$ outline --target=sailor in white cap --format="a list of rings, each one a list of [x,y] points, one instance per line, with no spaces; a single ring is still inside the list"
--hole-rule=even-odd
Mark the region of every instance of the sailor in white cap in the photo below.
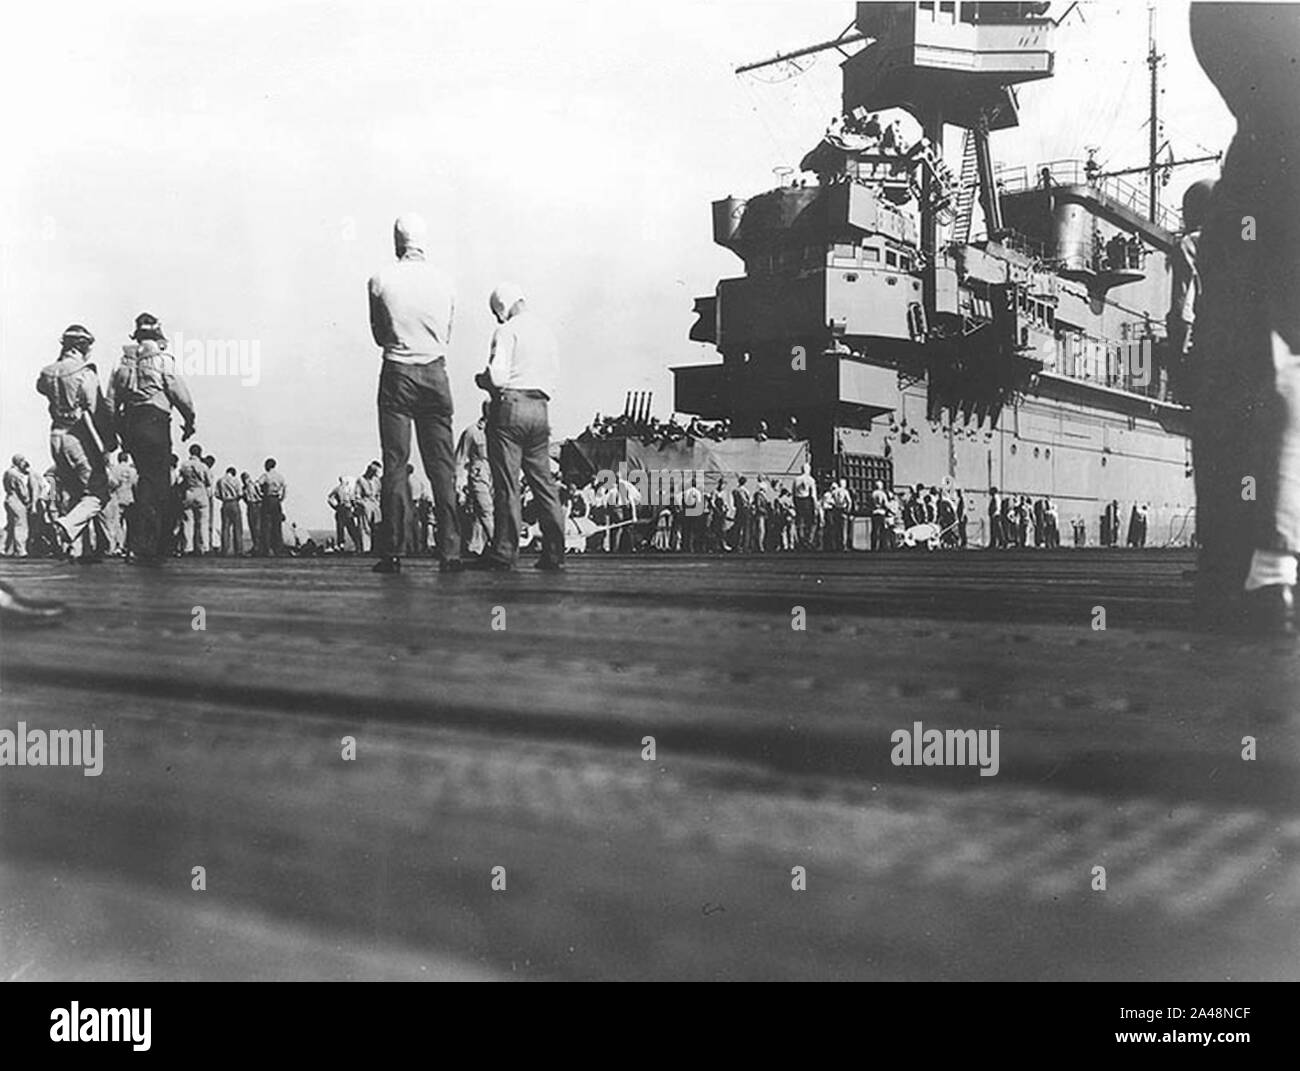
[[[373,339],[382,349],[382,369],[379,382],[378,403],[382,453],[381,522],[377,549],[381,555],[373,570],[382,573],[399,573],[401,556],[408,553],[414,513],[407,473],[413,423],[424,468],[432,487],[437,517],[437,552],[442,572],[461,569],[460,538],[456,516],[453,403],[445,367],[454,314],[454,294],[449,279],[427,259],[427,226],[421,216],[409,214],[398,217],[393,228],[397,260],[381,269],[369,281],[370,316]]]

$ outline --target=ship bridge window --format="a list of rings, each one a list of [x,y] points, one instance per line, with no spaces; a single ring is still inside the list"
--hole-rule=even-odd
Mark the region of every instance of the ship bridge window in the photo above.
[[[838,258],[844,258],[856,260],[857,252],[857,247],[851,243],[846,243],[838,242],[833,244],[832,249],[832,255]]]
[[[887,266],[894,267],[898,267],[898,255],[892,250],[886,250],[885,257]]]
[[[879,248],[864,245],[862,248],[863,261],[867,263],[879,263],[881,256]]]
[[[956,6],[955,0],[941,0],[939,7],[940,12],[946,14],[954,14]]]

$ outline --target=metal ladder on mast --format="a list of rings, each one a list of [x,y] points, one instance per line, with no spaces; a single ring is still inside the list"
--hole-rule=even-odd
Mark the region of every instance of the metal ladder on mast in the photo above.
[[[972,131],[968,129],[963,132],[963,149],[953,239],[955,243],[964,244],[969,241],[973,215],[973,209],[978,187],[978,166],[976,140]]]

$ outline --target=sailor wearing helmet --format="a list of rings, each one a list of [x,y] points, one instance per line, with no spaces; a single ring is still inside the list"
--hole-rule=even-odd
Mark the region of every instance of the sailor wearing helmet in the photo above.
[[[41,369],[35,389],[47,399],[51,424],[50,447],[60,483],[65,487],[72,505],[69,512],[55,522],[54,529],[65,555],[72,558],[77,544],[93,524],[97,538],[94,546],[83,545],[79,560],[94,561],[107,545],[107,533],[101,514],[109,495],[105,452],[117,445],[110,420],[106,418],[96,367],[87,359],[95,338],[85,327],[74,323],[63,332],[59,359]]]

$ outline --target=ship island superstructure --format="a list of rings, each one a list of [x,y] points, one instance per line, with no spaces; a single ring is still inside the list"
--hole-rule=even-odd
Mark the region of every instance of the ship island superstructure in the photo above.
[[[1045,3],[919,2],[857,4],[854,25],[832,44],[867,43],[842,63],[842,113],[783,185],[747,199],[726,197],[713,204],[713,239],[743,261],[745,271],[696,301],[691,339],[716,345],[722,363],[674,367],[675,410],[708,419],[728,419],[736,436],[797,426],[820,473],[846,479],[861,513],[875,479],[890,487],[946,485],[964,490],[974,540],[980,541],[988,489],[1055,500],[1065,528],[1082,519],[1092,544],[1106,504],[1149,506],[1152,543],[1188,543],[1195,533],[1187,409],[1177,396],[1176,361],[1165,330],[1180,225],[1158,202],[1118,175],[1104,173],[1091,157],[994,171],[989,138],[1020,123],[1016,88],[1052,76],[1054,22]],[[897,108],[914,117],[924,135],[908,146],[881,115]],[[943,160],[945,127],[961,132],[960,170]],[[977,203],[984,233],[973,234]]]

